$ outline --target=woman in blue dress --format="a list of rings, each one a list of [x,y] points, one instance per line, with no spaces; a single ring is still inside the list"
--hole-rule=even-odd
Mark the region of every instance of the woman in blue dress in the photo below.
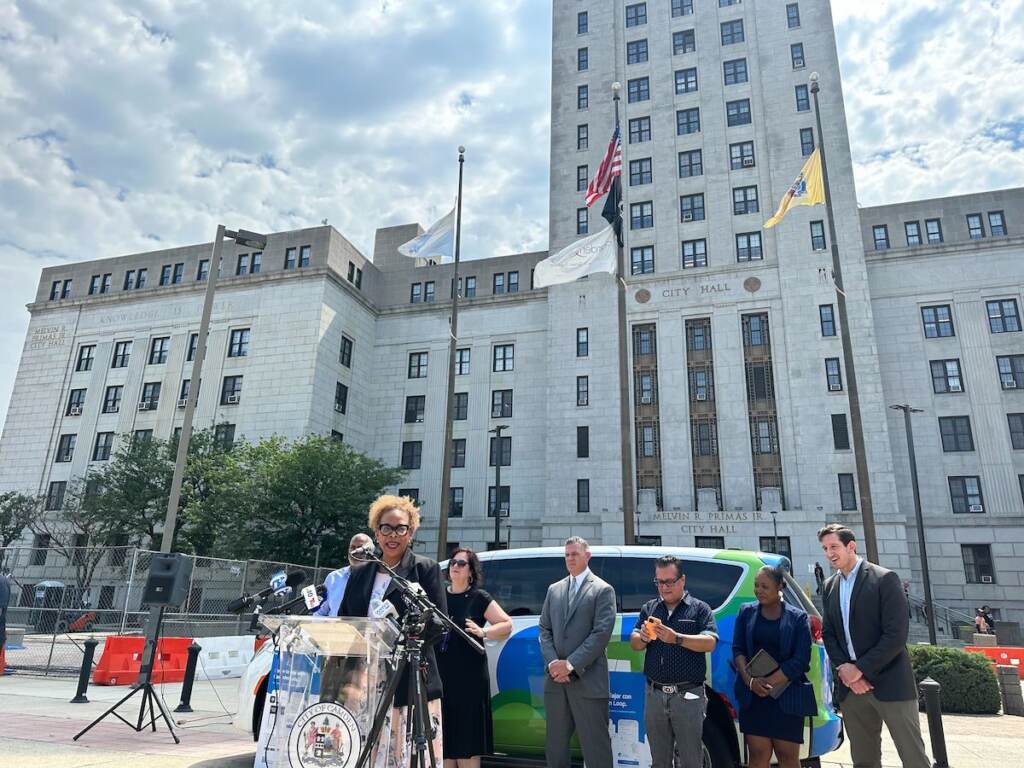
[[[773,751],[781,768],[800,768],[799,754],[805,718],[812,713],[813,695],[805,677],[810,665],[811,636],[806,611],[782,601],[784,573],[781,567],[765,566],[756,573],[754,591],[758,602],[742,605],[736,621],[733,642],[733,660],[737,672],[735,694],[740,705],[739,724],[748,745],[748,768],[769,768]],[[779,668],[763,677],[752,677],[747,670],[747,665],[761,649],[773,659]],[[772,697],[773,687],[787,685],[779,698]]]

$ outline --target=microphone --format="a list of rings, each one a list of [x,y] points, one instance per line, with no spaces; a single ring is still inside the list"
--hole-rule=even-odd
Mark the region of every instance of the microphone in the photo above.
[[[261,600],[273,593],[286,593],[304,582],[306,578],[304,572],[295,572],[288,574],[282,581],[279,574],[273,574],[271,581],[271,586],[251,595],[244,595],[229,602],[226,607],[226,612],[235,614],[244,612],[246,606],[253,602]]]
[[[369,618],[380,619],[391,617],[397,620],[398,616],[398,612],[393,603],[378,598],[371,601],[369,608]]]
[[[376,553],[375,547],[372,543],[368,543],[360,547],[351,551],[349,557],[356,560],[360,560],[364,561],[374,557]]]
[[[307,609],[311,611],[319,607],[322,602],[322,596],[318,593],[325,590],[323,584],[319,587],[312,585],[308,585],[301,590],[301,595],[305,603]]]

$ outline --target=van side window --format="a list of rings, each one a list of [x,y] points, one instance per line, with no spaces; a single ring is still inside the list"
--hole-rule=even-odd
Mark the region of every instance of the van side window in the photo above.
[[[565,564],[562,557],[537,557],[533,558],[516,558],[488,560],[483,563],[484,573],[484,588],[502,607],[511,616],[540,616],[549,585],[567,576]]]
[[[684,564],[687,591],[710,605],[712,609],[717,609],[725,602],[742,576],[744,570],[740,565],[721,561],[687,560]],[[657,591],[653,582],[655,558],[622,557],[618,578],[612,581],[620,602],[619,610],[624,613],[635,612],[647,601],[657,596]]]

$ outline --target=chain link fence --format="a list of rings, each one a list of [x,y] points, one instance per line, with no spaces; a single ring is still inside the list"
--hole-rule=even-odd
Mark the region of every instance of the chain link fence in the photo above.
[[[82,663],[84,639],[115,634],[139,635],[144,632],[148,608],[141,603],[152,557],[156,552],[129,547],[102,547],[50,548],[12,547],[0,550],[0,571],[6,572],[12,594],[7,613],[8,642],[6,665],[20,672],[54,675],[76,675]],[[331,569],[260,560],[232,560],[193,556],[186,602],[165,612],[161,635],[168,637],[203,637],[248,634],[251,614],[233,615],[227,611],[227,605],[238,597],[266,589],[274,572],[303,572],[306,584],[321,584]],[[271,597],[263,606],[268,608],[289,598]],[[97,662],[103,645],[97,649]]]

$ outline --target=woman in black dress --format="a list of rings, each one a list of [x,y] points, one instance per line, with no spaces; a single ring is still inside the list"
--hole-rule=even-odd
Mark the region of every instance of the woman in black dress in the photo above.
[[[813,694],[805,683],[810,664],[811,637],[808,616],[803,610],[781,600],[785,574],[781,567],[764,566],[756,573],[754,590],[757,602],[743,605],[737,617],[733,637],[733,658],[737,673],[735,695],[740,705],[739,725],[746,738],[749,753],[748,768],[769,768],[773,750],[780,768],[800,768],[800,745],[803,741],[804,722],[814,709]],[[778,668],[764,677],[752,677],[747,670],[747,665],[761,649],[773,659]],[[771,696],[775,686],[786,686],[778,698]]]
[[[492,728],[489,679],[487,657],[473,650],[461,636],[450,632],[438,648],[437,658],[445,695],[442,702],[444,727],[444,768],[479,768],[481,755],[492,753]],[[512,620],[482,587],[483,575],[481,563],[473,550],[462,547],[450,557],[448,572],[451,584],[447,596],[448,613],[452,621],[483,642],[503,640],[511,634]]]

